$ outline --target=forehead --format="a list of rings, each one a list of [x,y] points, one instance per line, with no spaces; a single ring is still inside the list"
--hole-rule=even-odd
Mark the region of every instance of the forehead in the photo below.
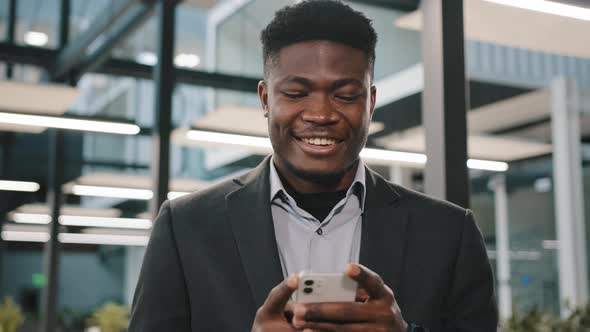
[[[280,80],[286,77],[293,76],[300,76],[312,79],[333,79],[354,78],[363,81],[369,78],[370,70],[369,62],[365,53],[361,50],[336,42],[321,40],[323,41],[308,41],[296,43],[283,48],[278,53],[269,69],[269,73],[273,81]]]

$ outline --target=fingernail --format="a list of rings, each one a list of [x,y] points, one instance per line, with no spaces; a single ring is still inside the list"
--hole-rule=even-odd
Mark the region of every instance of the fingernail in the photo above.
[[[296,289],[297,287],[298,282],[297,275],[295,274],[291,274],[288,279],[287,281],[287,285],[292,289]]]
[[[358,276],[360,273],[360,268],[355,264],[348,264],[347,267],[347,274],[352,277]]]
[[[293,319],[292,323],[295,328],[300,328],[304,326],[305,324],[306,323],[302,320],[297,318],[293,318]]]

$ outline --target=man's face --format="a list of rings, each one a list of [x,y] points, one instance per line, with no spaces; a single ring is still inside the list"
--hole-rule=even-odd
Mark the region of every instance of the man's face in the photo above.
[[[371,68],[363,51],[339,43],[328,41],[306,41],[285,47],[279,53],[276,60],[269,64],[266,81],[259,84],[259,94],[265,114],[268,118],[269,133],[274,151],[274,160],[280,171],[286,171],[300,178],[319,182],[329,179],[337,179],[347,173],[358,159],[359,154],[366,143],[370,121],[373,113],[375,101],[375,89],[372,85]]]

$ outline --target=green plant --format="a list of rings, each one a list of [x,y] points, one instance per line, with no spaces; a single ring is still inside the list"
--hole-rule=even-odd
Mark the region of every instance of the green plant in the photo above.
[[[537,308],[533,308],[532,310],[522,315],[517,311],[513,309],[513,316],[507,321],[505,323],[502,330],[505,332],[550,332],[554,331],[554,327],[557,322],[555,317],[551,314],[539,311]]]
[[[24,316],[20,307],[20,306],[15,303],[11,297],[5,297],[3,301],[0,305],[0,332],[16,332],[17,328],[23,324],[24,320]]]
[[[91,315],[87,322],[88,326],[96,326],[100,328],[102,332],[122,332],[127,329],[129,321],[129,309],[125,306],[112,303],[107,303]]]
[[[515,309],[513,316],[503,324],[502,331],[507,332],[590,332],[590,304],[576,309],[566,319],[562,319],[552,314],[540,311],[536,307],[524,314],[520,314]]]

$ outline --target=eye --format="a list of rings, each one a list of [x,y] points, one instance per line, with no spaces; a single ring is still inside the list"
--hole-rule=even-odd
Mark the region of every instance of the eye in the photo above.
[[[305,92],[297,92],[293,91],[286,92],[288,91],[282,91],[283,95],[290,99],[299,99],[307,96],[307,93]]]
[[[362,94],[338,94],[340,95],[336,95],[336,99],[343,100],[341,101],[348,102],[352,102],[358,99],[361,95]]]

